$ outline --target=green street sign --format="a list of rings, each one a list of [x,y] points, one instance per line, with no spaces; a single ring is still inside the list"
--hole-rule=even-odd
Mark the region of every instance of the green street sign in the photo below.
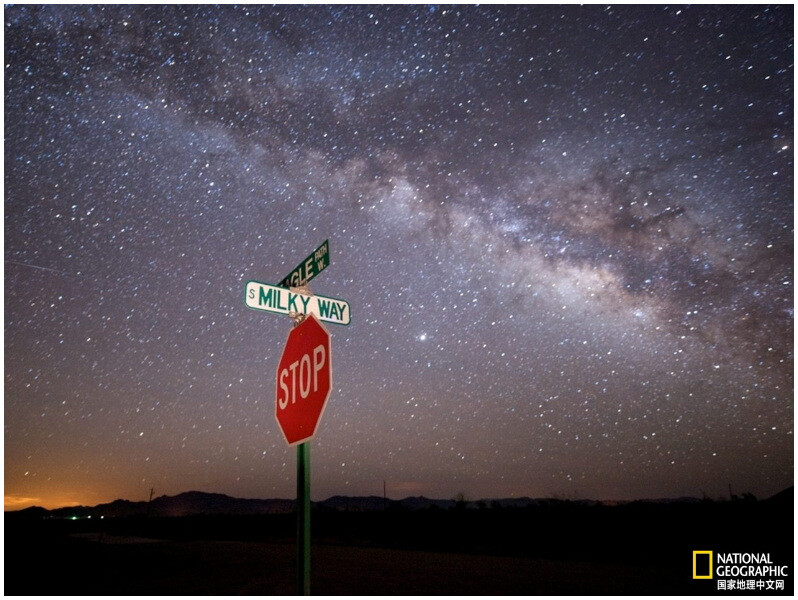
[[[245,305],[252,309],[284,314],[312,314],[320,320],[347,326],[351,320],[351,313],[349,303],[343,300],[316,295],[309,295],[292,292],[289,289],[251,280],[246,283],[245,290]]]
[[[288,275],[280,281],[278,285],[285,287],[298,287],[306,284],[329,265],[329,240],[325,240],[320,246],[303,261]]]

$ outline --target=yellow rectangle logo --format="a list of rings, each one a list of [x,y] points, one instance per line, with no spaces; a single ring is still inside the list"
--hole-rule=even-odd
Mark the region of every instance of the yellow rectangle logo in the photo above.
[[[713,579],[713,551],[693,551],[693,579]]]

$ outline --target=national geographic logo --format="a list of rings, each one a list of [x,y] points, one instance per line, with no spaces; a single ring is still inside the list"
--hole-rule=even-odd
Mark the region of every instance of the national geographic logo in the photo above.
[[[763,590],[785,590],[785,579],[789,577],[790,566],[775,563],[771,558],[771,553],[760,553],[718,552],[710,550],[694,550],[692,561],[692,576],[693,580],[702,579],[716,579],[717,589],[722,590],[758,591]]]
[[[693,579],[712,579],[713,557],[713,551],[693,551]]]

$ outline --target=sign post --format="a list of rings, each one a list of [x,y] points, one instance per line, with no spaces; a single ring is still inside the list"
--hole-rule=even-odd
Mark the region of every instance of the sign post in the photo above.
[[[330,337],[323,325],[310,313],[290,331],[277,371],[277,388],[275,410],[276,418],[288,445],[297,445],[297,594],[310,595],[310,443],[319,423],[331,390],[332,375]]]
[[[307,288],[307,283],[329,265],[329,239],[325,241],[276,286],[252,280],[245,282],[245,305],[252,309],[290,315],[295,323],[289,334],[277,370],[277,387],[275,413],[279,426],[289,446],[297,445],[297,595],[310,595],[310,440],[314,435],[330,393],[332,376],[330,335],[319,320],[345,325],[351,322],[350,306],[346,301],[311,294]]]
[[[297,581],[297,595],[310,595],[310,443],[306,442],[297,445]]]

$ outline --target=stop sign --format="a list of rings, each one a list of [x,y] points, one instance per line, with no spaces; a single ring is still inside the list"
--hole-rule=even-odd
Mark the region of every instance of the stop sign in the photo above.
[[[290,331],[277,371],[276,417],[288,445],[294,445],[308,441],[314,435],[331,389],[331,358],[329,334],[319,321],[311,313],[304,320]]]

